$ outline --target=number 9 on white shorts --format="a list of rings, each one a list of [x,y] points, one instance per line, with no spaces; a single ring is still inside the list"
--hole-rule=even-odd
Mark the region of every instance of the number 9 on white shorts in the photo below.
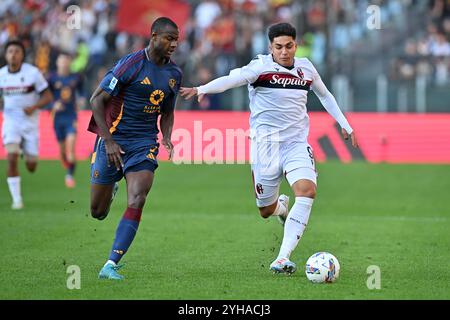
[[[252,141],[251,150],[251,165],[254,189],[256,197],[257,207],[265,207],[273,204],[278,198],[280,184],[284,175],[291,186],[299,180],[303,179],[310,180],[317,185],[317,173],[315,169],[315,162],[311,146],[305,142],[256,142]]]

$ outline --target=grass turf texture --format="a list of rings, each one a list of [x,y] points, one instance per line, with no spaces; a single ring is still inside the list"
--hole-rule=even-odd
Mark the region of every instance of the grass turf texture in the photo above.
[[[278,252],[283,230],[275,218],[263,220],[256,210],[248,165],[177,165],[161,163],[148,198],[139,230],[130,250],[122,260],[127,265],[120,271],[126,278],[122,283],[97,279],[98,272],[108,257],[117,224],[126,206],[126,188],[123,180],[108,218],[103,221],[94,220],[89,213],[89,163],[78,163],[76,190],[64,188],[64,173],[58,162],[41,161],[35,175],[27,174],[21,162],[22,184],[25,209],[19,212],[10,210],[10,198],[6,182],[0,184],[0,239],[2,248],[0,270],[0,299],[450,299],[450,196],[450,166],[324,163],[319,165],[318,195],[304,236],[291,258],[300,268],[293,276],[274,275],[267,269]],[[341,278],[334,284],[312,284],[305,278],[304,265],[308,257],[318,251],[329,251],[338,257],[341,265]],[[78,265],[81,269],[81,290],[69,290],[66,286],[68,265]],[[371,264],[381,267],[381,290],[369,290],[365,284],[369,276],[366,271]],[[284,181],[281,191],[291,196],[291,205],[295,199]],[[5,172],[6,162],[0,161],[0,171]]]

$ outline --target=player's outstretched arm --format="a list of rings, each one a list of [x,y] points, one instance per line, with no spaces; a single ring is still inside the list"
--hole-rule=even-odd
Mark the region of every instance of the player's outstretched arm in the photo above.
[[[317,73],[314,80],[312,89],[321,102],[324,107],[329,114],[338,122],[342,129],[342,135],[345,140],[351,139],[352,145],[353,147],[358,148],[358,144],[356,134],[348,122],[346,118],[339,107],[335,98],[327,88]]]
[[[180,95],[186,99],[186,100],[191,98],[197,94],[199,103],[205,94],[212,94],[221,93],[232,88],[240,87],[248,83],[244,75],[238,71],[240,69],[234,69],[229,75],[221,77],[211,81],[204,85],[197,87],[192,88],[180,87]]]
[[[113,139],[111,134],[107,126],[105,118],[105,106],[111,98],[109,94],[98,87],[94,92],[90,99],[92,107],[93,116],[97,125],[99,129],[100,137],[104,140],[105,144],[106,153],[107,153],[108,164],[114,164],[118,171],[123,167],[123,163],[121,155],[125,153],[120,147]]]
[[[181,87],[180,90],[180,95],[185,98],[186,101],[194,96],[198,96],[198,102],[199,102],[203,99],[204,95],[205,94],[198,94],[198,89],[195,87],[191,88],[185,87]]]

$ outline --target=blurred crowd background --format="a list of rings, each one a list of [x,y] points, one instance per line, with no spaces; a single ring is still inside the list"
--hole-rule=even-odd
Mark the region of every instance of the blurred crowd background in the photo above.
[[[177,4],[189,5],[189,17],[181,27],[184,35],[173,59],[184,71],[183,86],[195,86],[229,73],[230,69],[245,65],[257,54],[268,53],[267,27],[279,21],[291,22],[298,30],[298,57],[306,56],[314,63],[344,111],[413,112],[450,112],[450,0],[189,0],[172,1],[175,11]],[[0,0],[0,66],[4,65],[4,45],[9,39],[18,38],[24,42],[27,49],[26,61],[36,65],[45,74],[55,70],[56,56],[60,50],[73,53],[72,71],[81,73],[85,78],[84,87],[87,97],[91,94],[104,74],[122,56],[148,45],[149,37],[118,29],[118,17],[123,6],[133,5],[133,1],[107,0],[78,1],[62,0]],[[178,100],[178,109],[225,110],[248,110],[247,88],[243,87],[218,95],[211,95],[200,104]],[[77,5],[81,10],[81,29],[67,29],[67,7]],[[380,30],[368,27],[374,13],[372,5],[380,9]],[[308,108],[312,110],[322,110],[319,102],[312,93]]]

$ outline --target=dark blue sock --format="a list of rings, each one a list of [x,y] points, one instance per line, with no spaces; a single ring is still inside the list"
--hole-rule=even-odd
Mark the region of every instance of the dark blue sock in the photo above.
[[[142,212],[142,209],[137,209],[128,207],[125,212],[117,228],[115,238],[109,259],[117,263],[119,262],[122,257],[127,251],[131,244],[134,238],[138,228]]]
[[[75,168],[76,165],[75,162],[70,162],[69,164],[68,162],[67,174],[71,176],[75,175],[74,174]]]

